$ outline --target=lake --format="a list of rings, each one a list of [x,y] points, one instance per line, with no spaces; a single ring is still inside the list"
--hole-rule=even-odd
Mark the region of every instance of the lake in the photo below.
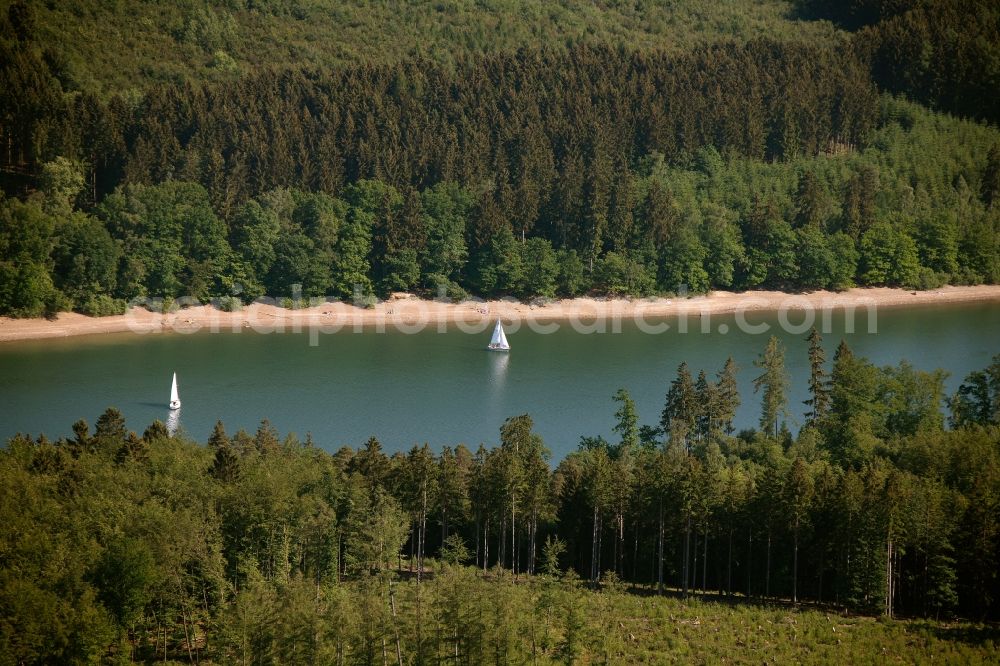
[[[283,433],[311,434],[316,444],[332,452],[342,445],[359,446],[373,434],[390,453],[427,441],[438,450],[442,445],[495,443],[505,417],[528,412],[556,460],[575,448],[581,435],[612,435],[616,405],[611,398],[620,386],[629,390],[637,404],[641,423],[657,423],[667,389],[679,363],[686,360],[695,376],[703,367],[713,378],[730,354],[737,360],[742,400],[736,427],[756,426],[760,403],[751,388],[758,371],[752,364],[773,331],[787,348],[786,366],[792,379],[788,420],[794,430],[802,420],[808,368],[806,334],[778,331],[776,313],[750,313],[747,321],[771,326],[768,334],[743,333],[733,315],[713,315],[703,334],[697,318],[689,320],[688,333],[679,333],[677,320],[666,319],[669,331],[650,335],[628,320],[615,332],[581,334],[562,321],[555,333],[541,334],[523,326],[507,333],[513,350],[508,354],[484,351],[492,328],[472,335],[450,326],[443,334],[436,325],[416,334],[349,330],[321,336],[314,347],[307,333],[120,334],[0,344],[0,437],[5,439],[17,432],[44,433],[52,438],[71,434],[71,423],[82,417],[92,425],[106,406],[116,406],[125,414],[129,428],[141,432],[153,419],[167,420],[171,373],[177,371],[182,402],[178,425],[197,441],[204,441],[219,418],[230,433],[241,427],[252,432],[265,416]],[[970,371],[985,367],[1000,350],[1000,307],[994,303],[880,309],[876,334],[869,333],[865,313],[860,313],[853,333],[845,333],[844,314],[835,312],[823,341],[829,362],[842,336],[855,352],[885,366],[905,359],[922,369],[944,368],[951,373],[946,386],[951,394]]]

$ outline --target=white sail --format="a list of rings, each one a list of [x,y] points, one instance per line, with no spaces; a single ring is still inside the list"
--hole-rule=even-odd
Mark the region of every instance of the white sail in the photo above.
[[[177,383],[176,371],[173,375],[170,400],[169,406],[171,410],[179,409],[181,405],[179,398]]]
[[[503,350],[505,351],[510,349],[501,321],[498,319],[491,341],[489,345],[489,349],[494,350]]]

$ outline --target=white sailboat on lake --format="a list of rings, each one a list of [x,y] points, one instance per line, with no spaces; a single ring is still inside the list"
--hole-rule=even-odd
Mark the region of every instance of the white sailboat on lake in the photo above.
[[[181,402],[179,398],[177,380],[176,371],[173,375],[169,408],[172,410],[178,410],[181,406]]]
[[[492,351],[509,351],[510,347],[500,320],[498,318],[490,343],[487,348]]]

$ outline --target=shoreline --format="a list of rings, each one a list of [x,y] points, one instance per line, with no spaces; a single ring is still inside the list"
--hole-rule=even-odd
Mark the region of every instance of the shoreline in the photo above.
[[[660,297],[641,299],[583,297],[527,304],[515,300],[447,302],[425,300],[409,294],[396,294],[368,309],[332,300],[300,309],[287,309],[258,301],[233,312],[226,312],[209,305],[197,305],[161,315],[134,306],[124,315],[93,317],[75,313],[60,313],[54,320],[0,318],[0,343],[129,332],[144,336],[152,333],[237,332],[248,328],[265,334],[278,331],[332,333],[343,330],[360,331],[374,327],[377,333],[392,328],[405,332],[416,332],[434,324],[441,328],[449,324],[480,333],[498,317],[509,323],[552,321],[566,321],[592,328],[595,321],[648,320],[677,316],[772,311],[780,313],[811,309],[820,310],[934,305],[976,302],[1000,302],[1000,285],[950,286],[924,291],[889,288],[855,288],[841,292],[819,291],[799,294],[773,291],[717,292],[699,296],[675,298]]]

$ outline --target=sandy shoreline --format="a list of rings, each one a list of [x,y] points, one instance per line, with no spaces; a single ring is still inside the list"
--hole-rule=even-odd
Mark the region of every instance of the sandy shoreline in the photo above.
[[[452,303],[424,300],[401,293],[368,309],[339,302],[327,302],[305,308],[291,310],[264,303],[254,303],[236,312],[223,312],[211,306],[198,305],[163,315],[135,307],[124,315],[95,318],[73,313],[61,313],[53,320],[0,318],[0,342],[128,332],[143,334],[162,332],[189,333],[200,331],[237,331],[249,329],[265,333],[307,331],[330,334],[339,330],[388,329],[415,332],[432,325],[444,326],[452,324],[470,332],[484,331],[498,316],[511,324],[559,320],[586,325],[595,321],[650,320],[671,316],[734,313],[757,311],[790,311],[808,309],[873,308],[992,301],[1000,303],[1000,284],[968,287],[949,287],[919,292],[886,288],[853,289],[842,292],[821,291],[801,294],[768,291],[722,292],[687,298],[613,299],[580,298],[527,304],[511,300]]]

